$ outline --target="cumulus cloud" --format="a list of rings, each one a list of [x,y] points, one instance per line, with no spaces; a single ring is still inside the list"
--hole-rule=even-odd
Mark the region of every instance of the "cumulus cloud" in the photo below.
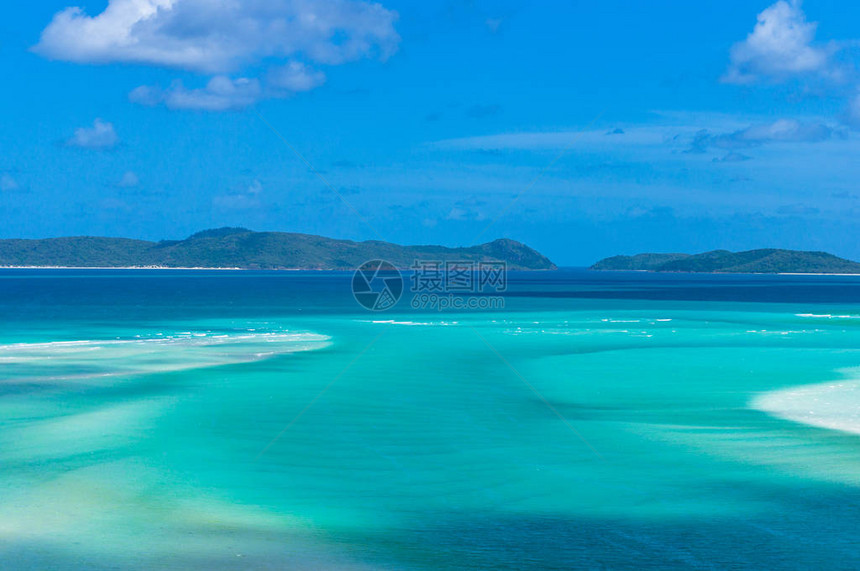
[[[162,104],[171,109],[191,109],[211,111],[220,111],[243,108],[253,104],[261,98],[263,89],[258,79],[241,78],[233,80],[225,76],[215,76],[202,88],[192,89],[186,88],[181,81],[177,81],[165,90],[155,86],[141,86],[135,89],[128,95],[131,102],[152,106]]]
[[[173,67],[214,74],[235,71],[248,64],[272,57],[288,58],[300,53],[313,62],[324,64],[337,64],[373,56],[385,59],[396,51],[400,39],[394,28],[397,14],[376,3],[353,0],[268,0],[264,2],[237,2],[233,0],[110,0],[104,12],[90,17],[81,8],[71,7],[59,12],[44,30],[34,51],[48,58],[81,63],[129,62]]]
[[[822,47],[814,45],[817,23],[807,21],[799,0],[780,0],[764,10],[758,15],[755,27],[745,40],[734,45],[730,52],[731,63],[723,79],[727,83],[745,84],[760,81],[782,81],[796,75],[809,75],[832,76],[837,73],[831,58],[835,46]]]
[[[731,50],[729,67],[722,79],[726,83],[744,84],[763,83],[777,83],[793,80],[801,81],[805,86],[842,98],[846,97],[846,87],[857,81],[857,65],[852,60],[860,41],[856,40],[831,41],[825,44],[815,42],[818,23],[807,21],[799,0],[779,0],[758,14],[756,26],[745,40],[734,45]],[[856,88],[855,96],[846,99],[844,111],[839,119],[844,124],[854,129],[860,129],[860,88]]]
[[[170,109],[190,109],[210,111],[220,111],[240,109],[252,105],[261,99],[286,97],[294,93],[312,90],[325,82],[325,74],[300,62],[291,62],[283,66],[275,67],[269,70],[264,82],[254,78],[241,78],[232,79],[224,75],[212,77],[203,88],[188,89],[180,80],[175,82],[165,89],[155,86],[139,86],[128,95],[131,102],[152,106],[163,104]]]
[[[91,127],[81,127],[76,129],[73,136],[67,141],[67,145],[81,148],[101,150],[109,149],[114,147],[118,144],[119,140],[112,123],[97,118]]]
[[[20,187],[17,181],[9,174],[5,173],[0,176],[0,191],[14,191],[19,189]]]
[[[398,15],[379,4],[360,0],[276,0],[245,2],[230,0],[109,0],[108,6],[99,14],[91,17],[80,8],[68,8],[58,13],[44,30],[34,51],[47,58],[80,63],[134,63],[182,69],[213,76],[205,87],[190,89],[177,82],[165,89],[155,86],[142,86],[131,92],[132,101],[151,105],[162,104],[174,109],[201,109],[214,111],[241,108],[264,98],[281,97],[315,88],[325,82],[325,75],[306,64],[337,65],[365,58],[387,59],[397,50],[400,38],[394,27]],[[263,79],[243,77],[242,70],[261,65],[268,68]]]

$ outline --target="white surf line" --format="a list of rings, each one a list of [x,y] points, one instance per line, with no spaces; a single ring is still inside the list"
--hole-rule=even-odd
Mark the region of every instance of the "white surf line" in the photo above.
[[[80,340],[0,345],[0,360],[23,368],[10,378],[0,377],[0,382],[50,382],[173,372],[263,360],[277,355],[320,349],[331,344],[330,336],[307,332],[254,332],[242,332],[231,335],[208,335],[202,338],[188,335],[130,339]],[[74,366],[75,374],[51,374],[50,371]]]

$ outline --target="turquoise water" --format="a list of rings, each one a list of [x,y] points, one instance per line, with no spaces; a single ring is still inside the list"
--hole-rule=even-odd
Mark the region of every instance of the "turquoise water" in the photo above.
[[[860,362],[860,279],[845,277],[666,276],[588,273],[580,270],[512,275],[505,310],[489,312],[364,311],[351,299],[348,274],[285,272],[1,271],[0,292],[0,568],[520,569],[525,568],[857,568],[860,564],[856,531],[860,518],[860,436],[852,433]],[[816,396],[835,382],[849,388],[829,400]],[[809,392],[781,397],[796,386]]]

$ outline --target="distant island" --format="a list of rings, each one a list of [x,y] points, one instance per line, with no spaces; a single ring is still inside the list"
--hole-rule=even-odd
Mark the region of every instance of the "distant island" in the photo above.
[[[504,261],[509,269],[526,270],[551,270],[557,268],[547,257],[517,241],[502,239],[471,247],[451,248],[440,246],[404,246],[381,241],[354,242],[304,234],[276,232],[256,232],[243,228],[220,228],[197,233],[184,240],[155,242],[122,238],[90,237],[70,237],[33,240],[19,239],[0,240],[0,267],[159,268],[311,269],[316,270],[352,270],[368,260],[382,259],[402,268],[409,268],[416,260],[431,261]]]
[[[677,254],[645,253],[632,256],[616,256],[604,259],[591,266],[591,270],[623,271],[717,273],[804,274],[860,274],[860,263],[841,258],[824,252],[815,252],[778,249],[758,249],[749,251],[735,252],[719,250],[694,255],[686,254]]]

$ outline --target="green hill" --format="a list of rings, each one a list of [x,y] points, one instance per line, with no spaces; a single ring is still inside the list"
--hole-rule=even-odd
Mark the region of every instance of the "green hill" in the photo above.
[[[56,238],[37,240],[0,240],[0,266],[87,267],[192,267],[258,269],[353,269],[368,260],[383,259],[405,269],[418,260],[505,261],[510,269],[544,270],[556,268],[552,262],[536,251],[516,241],[503,239],[472,247],[450,248],[439,246],[405,246],[379,241],[354,242],[304,234],[273,232],[255,232],[242,228],[222,228],[200,232],[184,240],[152,242],[119,238],[86,237]]]
[[[618,270],[641,271],[651,271],[663,264],[685,258],[690,256],[687,254],[676,254],[649,253],[632,256],[616,256],[604,259],[593,265],[590,269],[599,270]]]
[[[759,249],[741,252],[732,252],[724,250],[718,250],[695,255],[681,254],[640,254],[632,256],[615,256],[601,260],[592,266],[592,270],[633,270],[659,272],[730,273],[815,273],[860,274],[860,263],[855,262],[823,252],[814,252],[774,249]]]

